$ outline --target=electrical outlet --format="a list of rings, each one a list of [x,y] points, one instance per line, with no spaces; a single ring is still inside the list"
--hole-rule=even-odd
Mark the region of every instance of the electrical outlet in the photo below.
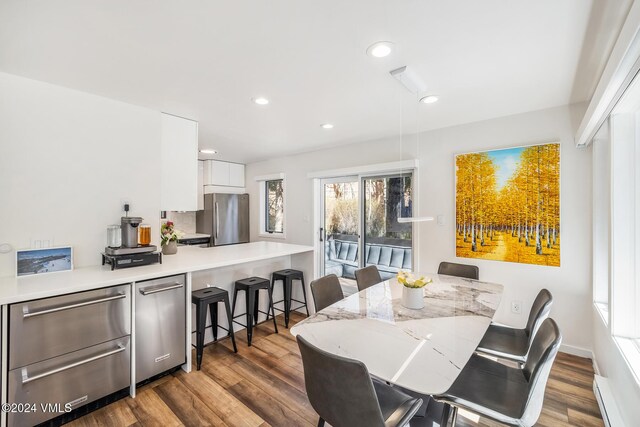
[[[441,215],[437,215],[437,223],[439,226],[443,226],[444,224],[444,215],[440,214]]]
[[[41,236],[38,238],[31,238],[30,241],[30,248],[35,249],[41,249],[53,247],[55,246],[55,244],[53,236]]]
[[[511,312],[517,314],[521,314],[522,302],[520,301],[512,301],[511,304]]]
[[[129,205],[129,211],[131,211],[131,199],[128,197],[122,197],[120,200],[120,207],[121,211],[124,211],[125,207],[125,205]]]

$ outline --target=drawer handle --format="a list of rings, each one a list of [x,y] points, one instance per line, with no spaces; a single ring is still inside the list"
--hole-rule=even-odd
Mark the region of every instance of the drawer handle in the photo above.
[[[180,283],[175,283],[175,284],[164,287],[158,288],[146,288],[140,289],[140,293],[145,296],[148,295],[166,291],[182,288],[184,285]]]
[[[27,369],[25,368],[22,369],[22,383],[24,384],[53,375],[57,373],[61,372],[95,361],[124,351],[127,348],[118,344],[118,348],[98,355],[51,370],[31,377],[28,376]]]
[[[126,294],[118,294],[113,296],[91,300],[87,301],[63,306],[54,308],[31,312],[29,312],[28,306],[23,306],[23,317],[26,318],[38,316],[81,307],[116,300],[126,298]]]

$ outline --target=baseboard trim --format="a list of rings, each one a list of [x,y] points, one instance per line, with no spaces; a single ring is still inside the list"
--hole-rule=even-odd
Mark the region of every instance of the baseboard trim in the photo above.
[[[562,344],[560,347],[560,351],[566,353],[577,356],[592,359],[593,361],[594,357],[592,350],[566,344]]]
[[[602,415],[603,421],[606,427],[620,427],[624,425],[621,418],[615,399],[611,392],[607,378],[596,375],[594,378],[593,387],[594,393]]]

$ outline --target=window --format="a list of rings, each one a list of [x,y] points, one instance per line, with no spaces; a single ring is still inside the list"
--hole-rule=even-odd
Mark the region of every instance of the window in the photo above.
[[[265,231],[268,233],[278,233],[282,234],[284,231],[284,188],[283,179],[265,181],[265,216]]]
[[[593,150],[592,154],[593,168],[593,279],[593,299],[605,323],[609,324],[609,295],[611,271],[610,264],[611,240],[610,236],[611,212],[611,175],[610,134],[609,124],[607,120],[602,126],[593,139]]]
[[[260,195],[259,212],[259,233],[260,237],[278,238],[282,239],[286,238],[285,233],[286,207],[286,181],[283,173],[274,174],[256,177],[255,179],[258,183]]]
[[[635,78],[593,139],[593,268],[594,304],[639,383],[640,379],[640,140],[640,78]]]

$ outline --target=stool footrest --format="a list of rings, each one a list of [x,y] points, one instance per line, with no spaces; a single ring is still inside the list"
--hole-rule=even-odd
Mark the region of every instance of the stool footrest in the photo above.
[[[248,326],[244,324],[239,322],[240,321],[233,320],[233,322],[237,324],[246,328]],[[266,319],[261,321],[256,324],[259,325],[266,322],[273,320],[270,318],[271,319]]]
[[[235,320],[235,319],[239,317],[243,317],[247,315],[247,313],[242,313],[244,314],[240,314],[233,317],[231,318]],[[271,314],[263,311],[262,310],[258,310],[258,313],[265,314],[263,315],[271,316]]]
[[[224,336],[219,338],[215,340],[213,340],[203,345],[203,347],[206,347],[212,344],[214,344],[220,342],[220,341],[225,339],[232,338],[232,336],[230,335],[226,335]],[[197,348],[197,345],[193,344],[190,345],[194,348]]]
[[[291,306],[290,311],[295,311],[300,309],[307,306],[305,305],[307,304],[303,304],[296,307],[292,307]],[[285,311],[285,310],[274,307],[274,310],[278,311],[282,313],[286,312]],[[296,302],[298,302],[297,300]]]
[[[217,325],[217,328],[224,330],[228,332],[230,332],[231,331],[227,328],[219,325]],[[213,328],[214,325],[209,325],[204,327],[204,330],[211,328]],[[193,330],[192,333],[197,333],[197,330]]]
[[[292,298],[291,297],[291,301],[294,301],[304,305],[306,305],[306,302],[302,301]],[[276,304],[285,302],[284,298],[283,300],[275,301],[273,302],[274,306]]]

